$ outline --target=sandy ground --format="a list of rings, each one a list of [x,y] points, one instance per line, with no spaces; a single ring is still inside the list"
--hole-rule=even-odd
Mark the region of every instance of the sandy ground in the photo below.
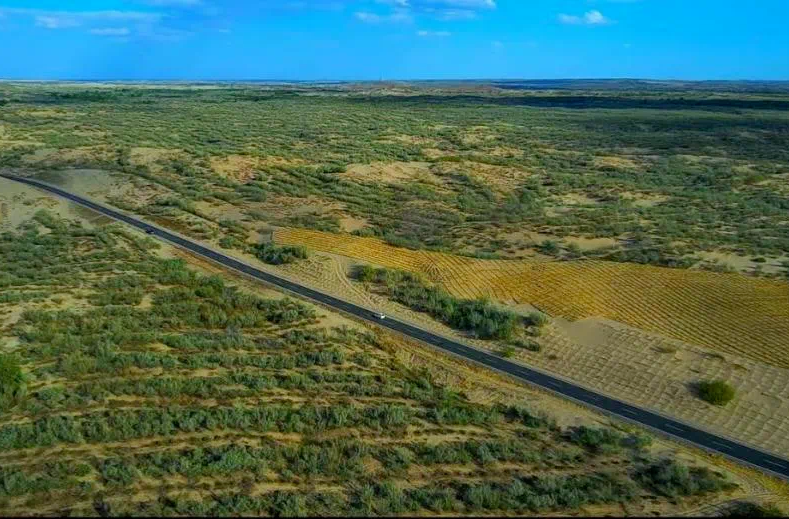
[[[594,318],[573,322],[555,318],[538,341],[544,346],[541,353],[519,352],[517,359],[614,397],[696,424],[723,436],[728,436],[783,456],[789,456],[789,370],[667,338],[605,319]],[[338,255],[313,254],[308,260],[281,267],[266,266],[250,256],[243,256],[244,260],[256,266],[358,304],[410,322],[416,325],[492,351],[498,350],[498,346],[487,341],[472,340],[437,322],[425,314],[415,312],[376,294],[372,294],[361,284],[350,281],[347,274],[358,261]],[[738,389],[738,397],[725,407],[712,406],[696,398],[694,384],[707,379],[725,379]]]
[[[415,251],[391,246],[377,239],[299,229],[278,229],[273,237],[277,243],[304,245],[314,250],[342,255],[392,268],[399,268],[421,273],[459,297],[470,299],[486,296],[507,304],[531,304],[551,315],[576,320],[594,317],[602,317],[675,339],[789,369],[789,283],[732,274],[665,268],[643,265],[588,260],[584,261],[485,260],[427,251]]]
[[[789,456],[789,370],[652,334],[613,321],[595,318],[574,322],[555,318],[538,341],[544,346],[541,353],[519,352],[517,359],[609,395],[698,425],[712,431],[784,456]],[[360,284],[350,281],[347,274],[357,262],[349,258],[331,254],[313,254],[308,260],[281,267],[266,266],[249,256],[243,256],[247,262],[355,303],[410,322],[420,327],[453,337],[487,350],[496,351],[500,347],[487,341],[472,340],[437,322],[425,314],[414,312],[385,298],[369,292]],[[738,388],[738,397],[725,407],[712,406],[695,397],[694,384],[706,379],[725,379]]]
[[[759,388],[743,394],[731,409],[738,417],[759,401],[757,391],[774,391],[780,377],[787,379],[785,371],[771,372],[751,361],[743,361],[727,356],[723,361],[711,359],[706,351],[628,328],[616,323],[597,321],[569,323],[556,320],[551,324],[544,338],[545,350],[537,356],[548,362],[560,363],[560,371],[567,371],[589,386],[598,383],[614,396],[627,393],[627,378],[611,381],[615,372],[630,372],[628,359],[638,358],[636,365],[655,364],[653,377],[670,377],[666,387],[678,384],[694,369],[710,369],[711,363],[725,364],[742,382]],[[442,382],[466,392],[473,400],[483,402],[519,402],[554,416],[560,425],[603,424],[625,427],[597,413],[539,390],[516,384],[494,373],[474,367],[414,343],[389,335],[400,359],[415,366],[428,367]],[[773,479],[725,460],[658,438],[653,447],[654,453],[670,452],[694,464],[710,466],[730,473],[741,488],[731,494],[694,500],[681,505],[656,505],[646,502],[620,510],[604,510],[605,513],[645,515],[652,514],[705,516],[722,511],[735,500],[744,498],[781,503],[789,503],[789,487]],[[448,335],[454,335],[452,331],[428,318],[369,293],[362,286],[349,281],[346,275],[354,261],[340,256],[316,255],[307,261],[281,268],[264,265],[249,257],[243,257],[249,263],[331,293]],[[164,257],[186,257],[192,266],[206,273],[227,273],[207,262],[165,245],[160,250]],[[240,275],[229,275],[234,282],[265,297],[282,297],[281,293],[268,289]],[[70,215],[76,210],[64,203],[43,200],[49,198],[30,188],[20,187],[15,193],[37,199]],[[324,325],[367,326],[321,308]],[[696,404],[693,414],[696,420],[714,420],[716,409],[705,410]],[[644,392],[638,397],[640,385],[631,380],[629,390],[635,401],[650,403]],[[656,405],[676,397],[671,390],[662,390]],[[16,206],[25,204],[21,198],[9,205],[9,212],[16,214]],[[600,375],[590,378],[581,376],[595,369]],[[742,434],[750,434],[752,427],[742,427]],[[8,195],[11,189],[0,191]],[[773,376],[773,386],[767,381]],[[731,367],[740,364],[744,369]],[[574,341],[583,338],[583,344]],[[479,347],[483,341],[474,341]],[[786,409],[781,405],[778,412]]]
[[[0,178],[0,231],[9,230],[14,228],[21,223],[31,218],[38,211],[44,209],[57,213],[68,219],[78,219],[89,225],[107,223],[109,219],[62,200],[47,196],[42,192],[7,179]]]
[[[730,436],[782,455],[789,455],[789,370],[730,352],[709,349],[625,325],[616,321],[592,317],[573,322],[556,319],[540,340],[544,349],[538,354],[519,352],[520,360],[550,371],[610,395],[702,426],[722,435]],[[421,327],[457,337],[454,331],[423,314],[413,312],[380,296],[370,293],[362,285],[349,281],[347,274],[358,261],[345,256],[329,254],[313,254],[308,260],[281,267],[264,265],[251,256],[239,254],[248,262],[364,306],[408,320]],[[114,193],[124,190],[126,185],[102,172],[86,171],[55,179],[69,188],[90,196],[98,191]],[[724,408],[707,405],[695,396],[693,386],[701,380],[718,378],[730,381],[738,390],[738,398]],[[1,193],[39,193],[9,181],[2,181],[9,186]],[[494,349],[499,348],[483,341],[469,341],[480,347]],[[34,211],[23,203],[10,204],[15,208],[21,206],[31,215]],[[41,203],[63,203],[40,195]]]

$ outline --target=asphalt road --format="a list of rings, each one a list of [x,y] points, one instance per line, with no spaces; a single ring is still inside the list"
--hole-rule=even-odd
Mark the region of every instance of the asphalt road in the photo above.
[[[789,480],[789,461],[655,413],[628,404],[591,391],[534,369],[529,368],[390,318],[378,319],[373,311],[308,288],[260,270],[216,251],[122,213],[42,182],[6,174],[0,176],[39,188],[67,199],[80,205],[150,233],[179,247],[264,282],[397,332],[464,359],[492,369],[526,383],[534,385],[587,406],[624,420],[648,427],[652,430],[773,474]]]

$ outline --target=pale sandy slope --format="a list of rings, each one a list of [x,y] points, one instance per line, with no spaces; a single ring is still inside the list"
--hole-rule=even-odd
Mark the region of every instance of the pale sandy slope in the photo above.
[[[473,298],[486,295],[504,303],[531,304],[552,315],[575,320],[593,317],[603,317],[686,342],[776,365],[789,368],[789,283],[732,274],[664,268],[633,264],[596,261],[551,262],[522,260],[483,260],[434,252],[409,250],[390,246],[376,239],[298,229],[279,229],[273,238],[279,243],[306,245],[310,248],[392,268],[400,268],[422,273],[458,297]]]
[[[544,350],[538,354],[519,350],[516,358],[526,364],[537,366],[600,392],[701,426],[711,431],[789,457],[789,370],[726,353],[722,353],[643,331],[610,320],[588,319],[575,322],[554,319],[540,339]],[[354,262],[344,257],[315,254],[309,261],[278,268],[257,265],[289,275],[296,280],[358,304],[377,309],[425,328],[466,341],[478,347],[495,351],[499,347],[487,341],[476,341],[463,337],[429,317],[367,292],[361,285],[348,280],[346,274]],[[723,379],[733,384],[738,390],[738,398],[725,407],[712,406],[697,398],[692,385],[706,379]]]

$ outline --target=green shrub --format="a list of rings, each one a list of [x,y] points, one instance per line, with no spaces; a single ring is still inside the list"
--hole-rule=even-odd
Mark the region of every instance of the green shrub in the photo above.
[[[711,404],[722,406],[734,399],[736,393],[734,388],[724,381],[718,380],[713,381],[703,381],[698,384],[698,391],[700,398]]]
[[[427,285],[421,276],[406,271],[382,268],[377,270],[363,265],[355,270],[356,279],[375,283],[380,287],[385,289],[390,297],[414,310],[427,313],[454,328],[472,332],[477,338],[507,340],[512,336],[517,328],[523,324],[523,318],[511,311],[498,308],[487,299],[468,300],[456,298],[440,287]]]
[[[505,358],[510,358],[514,356],[516,351],[514,347],[512,346],[503,346],[499,351],[499,355],[500,355]]]
[[[25,377],[20,365],[19,360],[16,356],[8,354],[0,354],[0,398],[9,399],[14,399],[23,396],[26,388]]]
[[[543,349],[541,345],[535,341],[528,339],[523,339],[520,338],[509,341],[512,346],[534,352],[539,352]],[[536,329],[539,330],[539,328]]]
[[[639,470],[634,478],[643,486],[663,496],[674,498],[680,496],[686,496],[697,495],[729,489],[734,486],[726,481],[720,474],[713,472],[706,468],[689,468],[670,459],[666,459],[652,464]]]
[[[555,256],[559,254],[560,250],[560,245],[557,241],[551,240],[544,240],[537,248],[540,252],[546,255]]]
[[[308,256],[307,249],[302,246],[277,246],[272,243],[264,243],[255,247],[255,256],[265,263],[276,265],[289,264],[301,259],[306,259]]]
[[[773,504],[761,505],[750,502],[739,502],[724,513],[724,516],[729,517],[767,518],[778,518],[788,516],[783,511]]]
[[[572,428],[569,432],[569,440],[573,443],[582,447],[594,454],[611,454],[619,451],[624,439],[622,435],[612,429],[602,428],[594,428],[582,426]]]

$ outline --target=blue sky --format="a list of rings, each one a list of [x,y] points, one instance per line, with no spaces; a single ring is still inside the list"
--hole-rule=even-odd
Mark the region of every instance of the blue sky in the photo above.
[[[0,78],[15,79],[364,79],[565,78],[621,77],[696,79],[789,79],[789,0],[67,0],[0,0]]]

